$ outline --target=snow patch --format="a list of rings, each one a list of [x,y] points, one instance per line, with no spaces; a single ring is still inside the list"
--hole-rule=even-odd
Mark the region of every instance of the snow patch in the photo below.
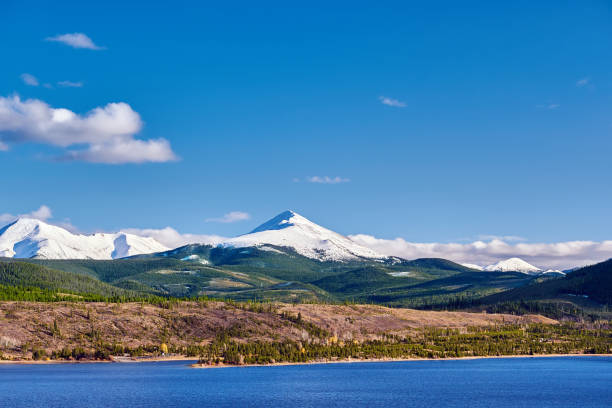
[[[263,245],[264,246],[260,246],[258,249],[265,251],[272,252],[285,255],[285,252],[282,251],[275,248]]]
[[[201,258],[199,255],[193,254],[180,259],[183,261],[193,261],[198,262],[203,265],[209,265],[210,263],[207,259]]]
[[[558,270],[553,269],[549,269],[547,270],[542,272],[542,274],[554,274],[561,275],[565,276],[566,274],[565,272]]]
[[[414,272],[407,271],[403,271],[401,272],[389,272],[388,274],[394,277],[407,277],[412,275],[413,273]]]

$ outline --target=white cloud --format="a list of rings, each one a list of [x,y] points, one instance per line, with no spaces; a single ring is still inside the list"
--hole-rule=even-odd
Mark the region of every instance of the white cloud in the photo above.
[[[583,87],[589,84],[590,83],[590,79],[589,77],[585,77],[585,78],[580,79],[576,82],[576,86],[579,87]]]
[[[76,82],[65,80],[67,81],[59,81],[57,84],[58,86],[63,87],[79,87],[79,88],[83,86],[83,83],[79,81],[80,82]]]
[[[68,34],[63,34],[52,37],[45,38],[46,41],[59,42],[63,43],[74,48],[88,49],[95,50],[99,50],[104,49],[104,47],[100,47],[95,44],[88,36],[83,33],[66,33]]]
[[[306,181],[311,183],[330,184],[334,184],[350,182],[350,179],[337,176],[336,177],[322,176],[312,176],[306,178]]]
[[[45,221],[52,218],[52,212],[50,208],[45,205],[41,205],[38,209],[33,211],[29,213],[15,215],[7,213],[0,214],[0,227],[12,222],[21,217],[28,218],[33,218]]]
[[[145,237],[151,237],[162,244],[170,248],[175,248],[189,244],[196,243],[201,244],[216,245],[227,239],[227,238],[215,235],[193,234],[182,234],[170,227],[168,227],[161,229],[142,229],[130,228],[122,230],[124,232]]]
[[[20,77],[24,83],[30,86],[37,86],[40,84],[39,83],[38,79],[34,76],[30,74],[26,73],[24,73],[20,75]]]
[[[379,99],[380,100],[382,104],[389,106],[395,107],[399,107],[401,108],[406,107],[406,103],[395,99],[383,96],[380,96]]]
[[[231,223],[250,219],[250,215],[248,213],[239,211],[233,211],[226,214],[221,217],[211,218],[206,219],[205,221],[208,222]]]
[[[91,162],[112,164],[154,162],[165,162],[178,159],[166,139],[139,140],[133,137],[143,128],[141,118],[126,102],[110,103],[103,107],[98,107],[81,116],[65,108],[53,108],[41,100],[31,99],[23,101],[17,96],[11,97],[0,97],[0,145],[7,146],[11,143],[21,143],[32,142],[62,147],[79,146],[79,150],[68,150],[61,158],[65,160],[79,160]]]
[[[73,160],[84,161],[94,163],[115,164],[134,163],[157,162],[165,162],[172,161],[177,159],[172,150],[168,141],[164,139],[138,140],[130,138],[123,140],[114,140],[108,143],[96,144],[91,144],[89,148],[85,150],[72,150],[67,152],[60,160]]]
[[[381,239],[365,234],[350,235],[351,239],[360,244],[373,249],[383,254],[397,256],[408,259],[428,257],[436,257],[448,259],[460,263],[470,263],[485,266],[512,257],[519,257],[541,268],[565,269],[600,262],[612,257],[612,240],[599,242],[591,241],[572,241],[553,243],[520,243],[512,244],[496,239],[486,242],[481,240],[466,244],[452,243],[419,243],[409,242],[401,238],[391,239]]]
[[[32,212],[30,213],[30,217],[42,220],[46,220],[52,217],[52,213],[50,208],[46,205],[42,205],[39,209]]]

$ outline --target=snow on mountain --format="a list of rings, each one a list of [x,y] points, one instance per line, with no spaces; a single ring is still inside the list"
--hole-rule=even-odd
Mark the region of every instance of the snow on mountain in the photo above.
[[[461,264],[461,265],[466,267],[469,268],[481,271],[483,271],[484,268],[481,266],[475,264],[465,263]]]
[[[261,247],[265,249],[265,244],[283,247],[290,247],[303,256],[324,261],[344,261],[362,258],[369,258],[382,259],[386,257],[368,248],[361,246],[348,238],[314,223],[302,216],[292,211],[285,211],[254,229],[250,233],[226,240],[220,245],[228,247]]]
[[[90,235],[74,234],[60,227],[48,224],[40,220],[29,218],[21,218],[0,229],[0,257],[60,259],[115,259],[140,254],[151,253],[165,251],[169,249],[152,238],[123,233],[98,233]]]
[[[489,271],[516,272],[520,272],[528,274],[533,274],[542,273],[541,269],[534,266],[519,258],[514,257],[509,259],[503,260],[495,264],[485,267],[484,270]]]
[[[549,269],[542,272],[540,273],[544,274],[557,275],[561,276],[565,276],[567,274],[564,272],[559,270],[553,269]]]

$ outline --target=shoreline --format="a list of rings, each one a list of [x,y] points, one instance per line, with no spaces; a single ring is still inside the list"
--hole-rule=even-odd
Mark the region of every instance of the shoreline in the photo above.
[[[110,360],[0,360],[0,365],[44,365],[67,364],[134,363],[172,362],[174,361],[195,362],[188,367],[201,369],[228,368],[289,366],[306,365],[366,363],[403,362],[432,361],[449,361],[491,359],[537,358],[574,357],[612,357],[612,354],[535,354],[533,355],[512,355],[490,356],[472,356],[440,358],[389,358],[367,359],[349,359],[300,362],[281,362],[266,364],[257,364],[229,365],[221,364],[215,365],[201,364],[197,363],[197,358],[185,356],[153,357],[114,357]]]
[[[42,365],[65,364],[99,364],[120,363],[118,364],[127,363],[143,363],[160,362],[183,361],[198,361],[197,357],[182,356],[176,355],[178,356],[158,357],[134,357],[112,356],[110,360],[0,360],[0,365],[6,364],[31,365]]]
[[[612,357],[612,354],[535,354],[533,355],[513,355],[491,356],[471,356],[459,357],[437,358],[391,358],[369,359],[350,359],[321,361],[299,362],[282,362],[266,364],[223,365],[225,364],[213,365],[200,364],[198,363],[190,365],[189,367],[201,369],[216,368],[265,367],[284,366],[307,365],[333,364],[370,363],[403,362],[440,361],[478,360],[483,359],[503,359],[526,358],[543,358],[566,357]]]

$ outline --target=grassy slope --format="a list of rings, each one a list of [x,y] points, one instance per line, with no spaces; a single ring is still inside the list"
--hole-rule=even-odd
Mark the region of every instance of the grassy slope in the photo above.
[[[450,304],[458,300],[467,301],[480,298],[489,294],[501,292],[528,284],[535,278],[525,274],[509,272],[464,272],[458,274],[414,285],[381,290],[369,296],[367,300],[377,303],[384,303],[399,306],[418,306],[439,307]]]
[[[343,274],[324,278],[312,283],[343,299],[350,299],[358,302],[383,304],[397,306],[420,307],[438,307],[448,305],[459,300],[466,301],[513,288],[527,284],[533,280],[531,276],[519,273],[471,272],[462,272],[451,274],[447,271],[442,277],[431,279],[415,273],[400,277],[391,276],[386,269],[373,266],[369,266],[350,271]]]
[[[210,288],[212,279],[234,282],[241,287],[259,287],[262,283],[266,286],[279,282],[256,273],[247,275],[215,267],[204,265],[198,262],[182,261],[178,259],[162,257],[148,257],[143,258],[124,259],[108,261],[92,260],[51,260],[29,259],[24,262],[48,266],[56,269],[93,277],[107,283],[118,287],[152,294],[183,297],[207,294],[225,297],[224,293],[233,291],[231,285],[226,288],[217,286]]]

